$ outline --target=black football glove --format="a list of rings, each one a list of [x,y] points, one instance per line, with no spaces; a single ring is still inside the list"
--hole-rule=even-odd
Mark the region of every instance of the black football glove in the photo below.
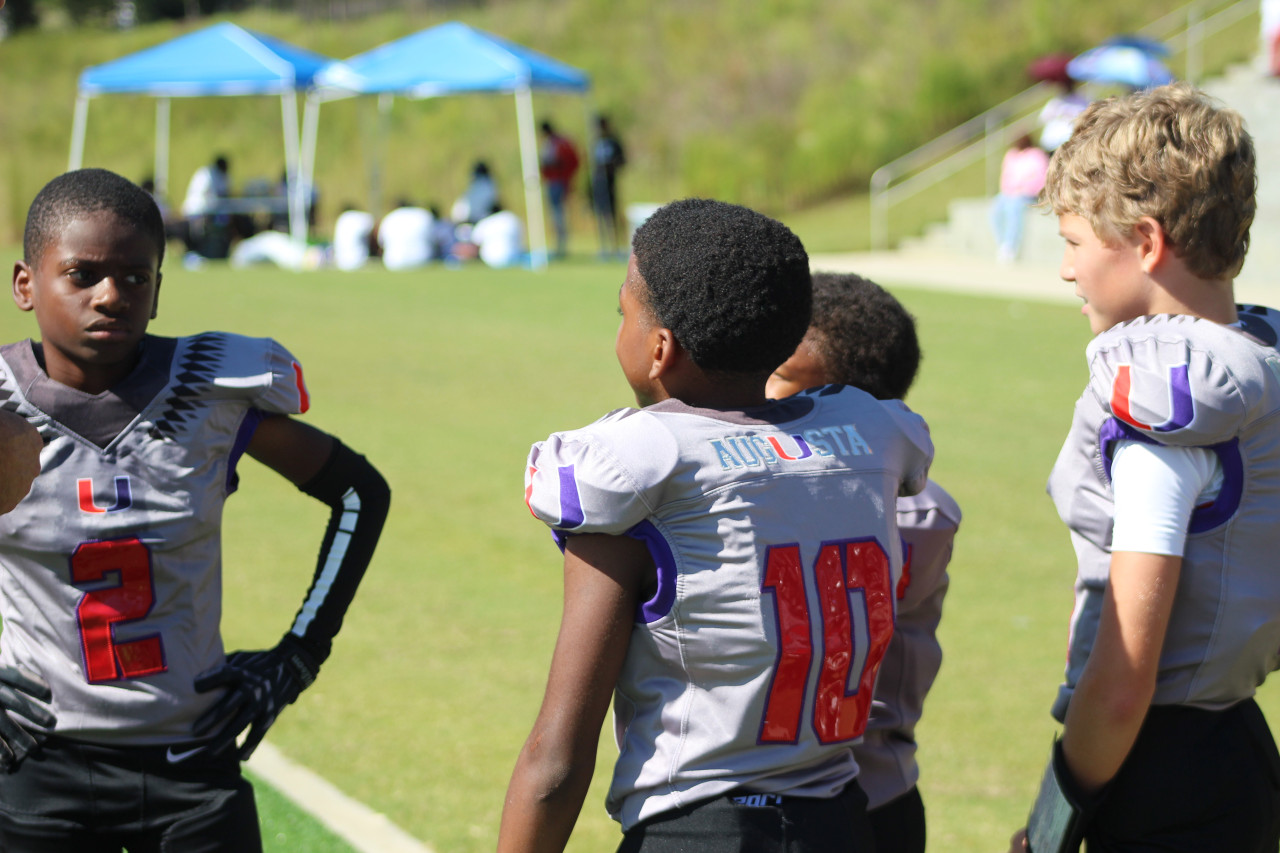
[[[197,738],[211,737],[208,747],[210,754],[216,754],[233,745],[238,735],[249,726],[249,732],[238,753],[240,760],[248,759],[284,707],[295,701],[302,691],[314,681],[319,668],[313,657],[295,640],[287,636],[271,650],[235,652],[227,657],[226,663],[200,674],[193,683],[198,693],[224,688],[225,694],[195,722],[193,732]]]
[[[24,758],[38,747],[39,742],[34,735],[23,728],[7,712],[14,711],[40,726],[51,727],[57,722],[54,713],[32,700],[51,701],[51,689],[43,679],[29,671],[8,666],[0,666],[0,771],[12,772]]]

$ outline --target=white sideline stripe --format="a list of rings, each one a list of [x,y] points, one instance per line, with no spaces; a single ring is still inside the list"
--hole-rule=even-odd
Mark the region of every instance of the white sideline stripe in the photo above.
[[[290,760],[268,742],[262,742],[246,764],[251,770],[361,853],[435,853],[431,849],[408,834],[385,816],[350,798],[330,783],[305,767]]]

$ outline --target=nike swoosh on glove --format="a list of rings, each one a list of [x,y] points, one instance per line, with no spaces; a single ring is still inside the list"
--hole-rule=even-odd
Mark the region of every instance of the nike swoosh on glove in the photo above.
[[[14,712],[43,727],[51,727],[57,722],[53,712],[32,700],[51,701],[51,691],[49,685],[39,676],[26,670],[8,666],[0,666],[0,771],[12,772],[26,756],[39,747],[37,736],[23,728],[8,712]]]
[[[239,651],[228,656],[224,664],[201,673],[193,684],[199,693],[225,688],[225,694],[195,722],[193,732],[197,738],[211,737],[208,747],[211,754],[216,754],[233,745],[239,734],[249,727],[249,731],[237,754],[242,761],[248,759],[285,706],[295,701],[302,691],[314,681],[319,668],[314,659],[300,644],[286,636],[274,649],[255,651]]]

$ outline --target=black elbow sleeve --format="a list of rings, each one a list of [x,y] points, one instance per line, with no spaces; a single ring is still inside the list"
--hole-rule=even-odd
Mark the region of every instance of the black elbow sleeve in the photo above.
[[[326,659],[351,601],[375,550],[389,508],[390,490],[384,478],[365,458],[351,450],[335,438],[329,458],[316,476],[299,487],[301,491],[327,504],[331,513],[318,556],[314,578],[289,633],[302,643],[318,664]]]

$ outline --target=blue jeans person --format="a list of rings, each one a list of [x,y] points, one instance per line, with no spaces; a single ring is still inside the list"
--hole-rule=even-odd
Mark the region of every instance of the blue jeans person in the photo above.
[[[997,240],[998,248],[997,259],[1008,263],[1018,256],[1023,237],[1026,210],[1035,201],[1034,197],[999,194],[995,199],[990,214],[991,224]]]
[[[565,200],[568,188],[566,183],[557,181],[549,181],[547,185],[547,195],[556,236],[556,257],[564,257],[567,250],[567,227],[565,211]]]

